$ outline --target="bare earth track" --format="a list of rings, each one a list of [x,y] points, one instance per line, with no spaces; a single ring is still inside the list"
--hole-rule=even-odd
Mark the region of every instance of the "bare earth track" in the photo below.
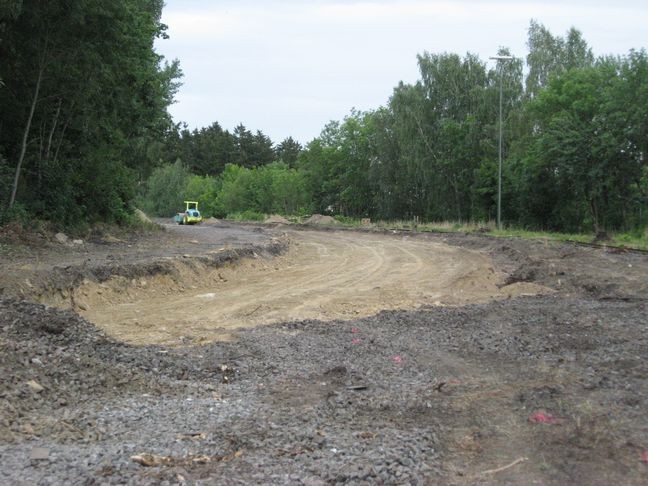
[[[44,245],[27,248],[3,244],[0,270],[0,436],[0,483],[59,484],[255,483],[262,484],[386,483],[641,484],[648,474],[648,428],[646,424],[648,324],[648,256],[568,245],[461,235],[420,235],[223,224],[168,229],[162,234],[119,242],[98,239],[79,248]]]
[[[97,285],[90,282],[79,287],[77,302],[82,302],[82,315],[118,339],[135,344],[182,344],[190,340],[204,343],[233,329],[271,323],[318,319],[322,320],[349,319],[374,315],[383,310],[417,308],[428,303],[454,305],[529,294],[548,293],[549,289],[533,284],[503,284],[506,276],[494,270],[491,258],[484,254],[439,243],[417,240],[407,236],[309,232],[290,232],[287,254],[270,258],[257,257],[241,263],[214,268],[194,266],[188,271],[181,262],[177,271],[183,275],[181,288],[172,277],[155,277],[151,280],[139,280],[125,292],[120,278]],[[202,233],[218,232],[218,228],[202,227]]]

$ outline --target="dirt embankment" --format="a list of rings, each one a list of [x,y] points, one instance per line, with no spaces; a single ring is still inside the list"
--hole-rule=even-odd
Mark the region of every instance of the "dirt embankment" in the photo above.
[[[5,296],[0,301],[0,482],[57,483],[207,483],[322,484],[339,482],[382,483],[641,484],[648,468],[648,435],[643,406],[648,400],[648,370],[644,354],[648,346],[648,257],[549,243],[450,235],[381,235],[364,233],[299,231],[288,235],[293,245],[272,257],[261,252],[282,241],[278,230],[222,224],[171,228],[156,240],[86,245],[86,249],[45,250],[37,257],[23,253],[0,263],[5,294],[16,293],[73,308],[99,322],[99,329],[74,312]],[[214,260],[234,251],[247,251],[244,261]],[[129,345],[122,341],[169,343],[174,346]],[[70,293],[64,298],[54,282]]]

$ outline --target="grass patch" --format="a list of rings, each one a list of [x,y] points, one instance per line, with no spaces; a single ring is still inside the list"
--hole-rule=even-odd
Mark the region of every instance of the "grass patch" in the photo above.
[[[231,213],[227,215],[226,219],[236,221],[264,221],[267,215],[249,210],[241,212]]]
[[[648,228],[641,234],[625,233],[614,235],[612,238],[612,243],[616,246],[622,247],[635,248],[644,250],[648,250]]]
[[[340,227],[352,229],[372,227],[389,230],[403,230],[420,232],[482,234],[504,238],[511,238],[534,239],[548,241],[590,243],[595,242],[595,235],[584,233],[566,233],[528,230],[511,227],[506,227],[501,230],[497,229],[496,221],[457,222],[451,221],[429,222],[422,222],[413,220],[373,221],[368,224],[360,219],[339,215],[333,216]],[[614,247],[648,250],[648,228],[642,232],[639,231],[615,234],[607,241],[600,242],[603,244]],[[261,221],[265,220],[265,215],[251,211],[229,214],[226,218],[236,221]],[[307,220],[306,216],[300,215],[285,216],[291,223],[300,224]]]
[[[371,227],[396,230],[405,230],[423,232],[448,233],[476,233],[505,238],[512,238],[535,239],[549,241],[589,243],[595,242],[595,235],[584,233],[566,233],[528,230],[511,227],[506,227],[501,230],[497,229],[496,221],[460,222],[447,221],[437,222],[419,222],[411,220],[397,220],[395,221],[382,221],[372,222]],[[648,250],[648,228],[642,232],[617,233],[611,236],[609,241],[600,242],[609,246],[635,249]],[[351,228],[366,227],[361,220],[337,215],[335,219],[344,227]]]
[[[532,231],[512,228],[502,229],[503,230],[494,229],[488,233],[491,235],[502,237],[514,237],[528,239],[541,239],[555,241],[574,241],[584,243],[590,243],[594,241],[595,237],[591,234],[558,233],[554,232]]]

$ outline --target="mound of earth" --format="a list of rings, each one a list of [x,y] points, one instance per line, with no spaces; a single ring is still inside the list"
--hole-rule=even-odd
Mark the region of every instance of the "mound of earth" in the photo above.
[[[283,224],[290,224],[290,221],[280,215],[270,215],[264,222],[266,223]]]
[[[305,224],[322,225],[333,225],[338,223],[333,217],[325,215],[318,214],[314,214],[304,222]]]

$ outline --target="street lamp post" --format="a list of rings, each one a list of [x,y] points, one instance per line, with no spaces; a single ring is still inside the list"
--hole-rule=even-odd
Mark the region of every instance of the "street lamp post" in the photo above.
[[[502,147],[503,133],[502,110],[502,101],[503,91],[502,87],[503,71],[499,62],[500,61],[514,60],[514,56],[493,56],[489,59],[498,61],[498,63],[500,74],[499,99],[499,156],[498,179],[497,213],[497,225],[499,230],[502,230],[501,215],[501,203],[502,181]]]

